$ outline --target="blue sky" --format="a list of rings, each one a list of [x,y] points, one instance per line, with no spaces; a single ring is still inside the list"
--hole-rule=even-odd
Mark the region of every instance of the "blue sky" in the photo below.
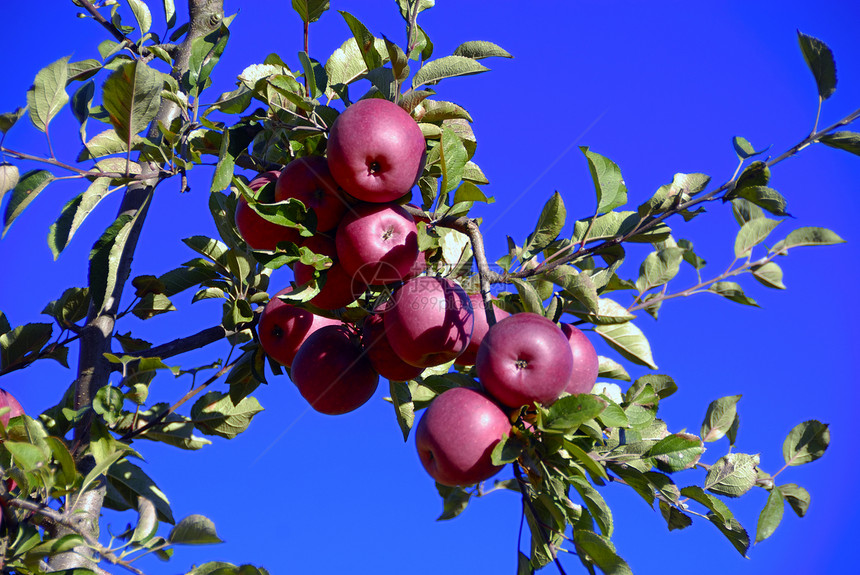
[[[479,207],[491,260],[504,254],[506,234],[522,241],[532,229],[543,204],[555,190],[563,195],[570,222],[593,213],[595,197],[587,165],[577,146],[587,146],[619,163],[635,207],[678,172],[704,172],[719,184],[731,177],[737,163],[730,139],[737,134],[777,156],[811,131],[818,94],[798,48],[795,29],[825,40],[834,51],[839,77],[837,92],[824,106],[822,126],[856,109],[860,100],[860,46],[855,29],[859,11],[855,2],[547,2],[524,7],[522,2],[441,1],[420,19],[435,45],[434,57],[450,54],[464,40],[490,40],[510,51],[514,60],[487,60],[491,73],[445,81],[437,87],[440,98],[455,101],[471,112],[478,141],[476,161],[488,176],[496,204]],[[602,489],[615,513],[617,550],[637,573],[830,573],[851,566],[860,505],[853,479],[859,470],[854,435],[859,373],[854,359],[860,319],[856,304],[860,158],[818,145],[774,168],[771,185],[785,195],[792,216],[773,233],[777,238],[800,226],[828,226],[849,242],[840,246],[799,249],[781,260],[788,292],[769,291],[746,276],[740,281],[762,308],[747,308],[707,294],[666,302],[657,322],[644,314],[637,322],[650,339],[659,371],[673,376],[681,390],[660,408],[671,429],[698,431],[710,400],[741,393],[738,451],[761,454],[762,468],[772,472],[781,467],[784,435],[799,422],[814,418],[831,424],[832,446],[823,460],[786,471],[779,479],[800,484],[813,494],[809,514],[801,520],[788,510],[776,534],[741,558],[713,526],[697,520],[690,529],[669,533],[658,513],[619,486]],[[516,495],[500,491],[475,502],[455,521],[435,522],[442,506],[432,482],[420,466],[412,440],[404,445],[383,385],[368,405],[340,418],[310,412],[285,376],[256,392],[264,408],[247,433],[191,454],[140,441],[135,445],[147,459],[146,469],[170,498],[177,517],[199,512],[214,519],[225,545],[178,549],[171,563],[141,562],[147,573],[182,573],[193,564],[215,559],[266,566],[273,572],[514,573],[520,504]],[[101,204],[56,263],[44,238],[64,203],[81,190],[67,183],[52,186],[20,217],[0,244],[0,307],[14,325],[45,319],[38,312],[67,287],[85,285],[86,258],[93,241],[115,216],[117,196]],[[0,112],[20,106],[37,70],[69,53],[76,59],[99,57],[94,47],[107,36],[95,22],[76,19],[73,4],[54,0],[36,8],[23,2],[4,5],[6,56]],[[191,193],[180,194],[178,181],[160,187],[134,262],[133,275],[162,273],[193,257],[180,238],[216,234],[206,207],[211,172],[205,166],[191,172]],[[297,68],[302,26],[288,2],[242,2],[209,99],[232,88],[237,73],[275,51]],[[689,238],[709,264],[703,273],[717,276],[731,261],[736,224],[727,205],[710,205],[707,213],[689,224],[674,221],[676,238]],[[174,301],[181,311],[144,322],[131,318],[119,330],[162,342],[216,323],[221,314],[218,302],[190,303],[190,293]],[[33,414],[55,403],[72,380],[72,373],[52,363],[17,372],[0,381]],[[333,1],[333,8],[352,12],[374,33],[402,42],[405,32],[393,1]],[[322,61],[350,35],[342,19],[333,9],[311,28],[310,55]],[[67,109],[52,125],[54,147],[60,157],[72,160],[79,151],[76,122]],[[7,147],[46,155],[45,138],[23,122],[6,137]],[[762,491],[729,503],[751,533],[767,495]],[[186,393],[190,380],[157,379],[152,394],[167,401]],[[226,355],[227,346],[212,346],[182,360],[189,367]],[[703,460],[713,463],[728,446],[712,443]],[[670,285],[677,290],[695,284],[693,275],[681,275]],[[273,289],[291,279],[285,269],[273,274]],[[680,484],[701,483],[703,475],[677,476]],[[575,557],[564,558],[568,573],[581,572]],[[636,277],[638,262],[624,265],[622,275]],[[114,533],[128,520],[111,515]],[[593,337],[600,354],[618,357]],[[241,4],[226,0],[228,13]]]

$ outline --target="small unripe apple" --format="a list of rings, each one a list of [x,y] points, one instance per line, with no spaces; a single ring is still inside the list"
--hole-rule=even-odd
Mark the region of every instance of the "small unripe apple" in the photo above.
[[[339,261],[349,273],[368,284],[377,285],[401,280],[410,272],[418,257],[418,244],[417,229],[413,219],[401,206],[394,204],[362,204],[357,206],[343,219],[338,228],[336,236],[336,244]]]
[[[0,422],[2,422],[3,426],[8,426],[10,420],[13,418],[24,414],[24,410],[20,404],[13,395],[3,389],[0,389],[0,408],[6,407],[10,408],[8,412],[0,416]]]
[[[531,406],[537,403],[547,406],[553,403],[565,389],[573,370],[573,358],[567,338],[554,322],[538,314],[526,312],[515,314],[498,322],[489,329],[478,350],[476,365],[478,376],[488,394],[507,406],[516,408],[524,405]]]
[[[284,168],[277,180],[274,195],[275,202],[280,202],[292,198],[300,200],[304,206],[314,211],[317,222],[316,230],[322,232],[334,229],[339,223],[347,209],[348,205],[330,171],[326,158],[319,156],[308,156],[295,159]]]
[[[291,377],[302,395],[316,411],[331,415],[343,414],[355,410],[369,400],[377,388],[379,376],[362,350],[357,337],[345,326],[325,326],[315,332],[303,343],[295,357],[291,370]]]
[[[454,360],[457,365],[468,366],[475,364],[479,347],[489,329],[483,299],[480,293],[475,294],[469,294],[469,298],[472,305],[474,316],[474,325],[470,342],[466,350]],[[497,322],[509,316],[509,313],[499,308],[494,306],[494,315]]]
[[[491,400],[477,391],[467,388],[459,387],[447,390],[433,399],[417,426],[415,440],[420,459],[426,471],[440,484],[451,486],[466,486],[485,480],[498,472],[502,468],[492,464],[491,455],[495,446],[512,427],[506,414]]]
[[[296,243],[301,239],[300,232],[294,228],[279,225],[265,219],[254,211],[243,196],[239,196],[235,212],[235,223],[242,237],[251,249],[258,250],[274,251],[278,243],[285,241]],[[249,186],[254,192],[269,184],[276,182],[280,173],[276,171],[270,171],[261,174],[249,182]]]
[[[563,323],[559,326],[569,342],[573,358],[572,374],[565,388],[566,392],[573,394],[590,393],[596,382],[599,370],[599,358],[592,344],[584,333],[576,327],[570,324]]]
[[[453,360],[465,350],[469,343],[473,329],[474,317],[470,301],[464,290],[450,279],[422,276],[407,281],[394,293],[385,313],[384,320],[387,335],[393,349],[405,362],[418,367],[429,367]]]
[[[291,288],[285,288],[272,297],[265,307],[257,327],[258,335],[262,346],[267,355],[282,365],[289,367],[292,363],[302,343],[315,331],[326,326],[336,326],[342,324],[338,320],[322,317],[303,309],[280,300],[277,296],[291,292]]]
[[[367,202],[387,202],[394,201],[410,191],[421,175],[426,157],[424,136],[417,124],[407,112],[392,102],[381,99],[365,99],[352,104],[336,119],[330,131],[327,147],[328,164],[335,180],[352,196]]]
[[[357,297],[363,293],[367,286],[358,279],[349,274],[339,262],[337,256],[335,240],[322,235],[315,235],[303,242],[302,246],[306,247],[315,253],[327,256],[333,260],[332,265],[324,271],[325,277],[325,283],[318,294],[310,300],[311,304],[323,309],[332,310],[344,307],[355,301]],[[298,285],[305,284],[313,278],[314,270],[312,266],[297,262],[294,267],[295,280]]]
[[[366,317],[363,325],[362,336],[362,341],[368,357],[375,370],[383,377],[391,381],[409,381],[422,373],[424,368],[410,365],[401,359],[394,351],[390,344],[384,324],[384,313],[376,313]]]

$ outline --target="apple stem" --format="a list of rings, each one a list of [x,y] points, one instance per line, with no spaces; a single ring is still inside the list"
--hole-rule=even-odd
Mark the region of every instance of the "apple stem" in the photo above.
[[[304,21],[303,28],[303,50],[305,54],[309,56],[309,21]],[[307,75],[307,71],[304,77],[304,85],[306,93],[308,98],[312,97],[309,90],[309,84]]]

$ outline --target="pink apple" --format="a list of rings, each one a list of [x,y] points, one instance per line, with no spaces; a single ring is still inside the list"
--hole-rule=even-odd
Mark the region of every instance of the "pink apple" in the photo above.
[[[489,325],[487,321],[486,312],[481,294],[469,294],[475,318],[471,341],[466,349],[455,361],[456,365],[469,366],[475,364],[479,347],[489,329]],[[511,314],[499,308],[494,306],[494,315],[497,322]]]
[[[335,180],[351,195],[361,200],[371,202],[387,202],[394,201],[410,191],[421,175],[426,157],[425,150],[425,141],[421,130],[408,113],[392,102],[380,99],[365,99],[352,104],[336,119],[330,131],[327,147],[328,164]]]
[[[337,254],[340,262],[349,273],[370,285],[377,285],[401,280],[410,272],[418,257],[418,247],[417,230],[413,219],[401,206],[394,204],[361,204],[353,208],[339,225],[336,236]]]
[[[377,388],[379,376],[362,350],[357,337],[345,326],[325,326],[315,332],[303,343],[295,357],[291,370],[291,377],[302,395],[316,411],[331,415],[343,414],[355,410],[369,400]]]
[[[298,199],[308,208],[314,211],[317,221],[316,231],[324,232],[334,229],[339,223],[347,209],[348,205],[329,170],[327,160],[321,156],[308,156],[295,159],[284,168],[277,180],[274,196],[276,202],[284,201],[290,198]]]
[[[242,237],[251,249],[258,250],[274,251],[278,243],[285,241],[296,243],[300,241],[301,236],[298,230],[276,224],[265,219],[258,214],[249,206],[247,200],[241,195],[237,202],[235,213],[235,223]],[[277,180],[280,172],[276,171],[271,171],[260,174],[249,182],[249,186],[252,190],[256,191]]]
[[[598,356],[592,344],[584,333],[576,327],[570,324],[562,323],[560,327],[568,340],[573,357],[573,367],[571,376],[566,386],[565,391],[572,394],[590,393],[596,382],[599,370],[599,361]]]
[[[429,367],[453,360],[465,350],[469,343],[473,329],[474,317],[469,298],[461,287],[450,279],[422,276],[406,281],[393,295],[384,316],[384,323],[389,342],[396,353],[406,362],[417,367]]]
[[[277,296],[291,292],[291,288],[285,288],[272,297],[265,307],[257,327],[260,342],[267,355],[279,363],[288,367],[291,365],[302,343],[313,333],[322,327],[342,325],[340,321],[316,315],[308,311],[280,300]]]
[[[550,320],[537,314],[525,312],[513,315],[501,320],[490,328],[479,347],[476,362],[478,376],[487,392],[504,405],[516,408],[524,405],[533,406],[536,402],[546,406],[552,404],[564,390],[571,376],[573,368],[573,358],[567,338],[558,326]]]
[[[504,412],[486,396],[469,388],[460,387],[447,390],[433,400],[421,418],[416,430],[415,440],[420,459],[426,471],[440,484],[451,486],[466,486],[485,480],[497,473],[502,468],[492,464],[491,455],[495,446],[511,428],[510,421]]]
[[[394,351],[388,339],[384,324],[384,313],[376,313],[366,317],[363,325],[362,340],[368,358],[376,371],[383,377],[391,381],[407,381],[415,378],[423,372],[423,368],[410,365],[402,360]]]
[[[24,414],[24,410],[20,404],[13,395],[6,391],[7,390],[0,389],[0,408],[7,407],[10,409],[6,414],[0,415],[0,422],[2,422],[3,426],[8,426],[10,420],[13,418]]]
[[[366,285],[351,276],[338,261],[334,239],[321,235],[315,235],[303,242],[302,246],[306,247],[315,253],[328,256],[333,260],[333,264],[323,272],[325,279],[325,283],[322,287],[320,293],[310,300],[310,303],[320,308],[330,310],[341,308],[351,304],[366,289]],[[314,270],[312,266],[297,262],[294,267],[295,280],[298,285],[302,285],[308,282],[313,278]]]

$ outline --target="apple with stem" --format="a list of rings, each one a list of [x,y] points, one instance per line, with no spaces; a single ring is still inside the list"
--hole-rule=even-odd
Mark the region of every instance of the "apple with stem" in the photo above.
[[[479,347],[490,327],[488,323],[483,299],[480,293],[469,294],[469,298],[474,312],[474,325],[470,342],[465,351],[455,359],[455,364],[463,366],[469,366],[475,364]],[[497,307],[494,307],[494,315],[497,322],[509,316],[509,313]]]
[[[340,321],[320,316],[281,300],[277,296],[291,292],[292,288],[287,287],[272,297],[265,307],[259,321],[257,328],[260,343],[267,355],[282,365],[289,367],[292,363],[301,345],[313,333],[322,327],[342,325]]]
[[[410,273],[418,257],[418,241],[417,230],[414,220],[401,206],[394,204],[362,204],[355,207],[343,220],[340,224],[335,238],[338,258],[348,273],[370,285],[378,285],[401,280]]]
[[[327,155],[329,167],[334,178],[342,188],[357,199],[369,202],[388,202],[396,200],[409,192],[422,174],[426,157],[426,145],[422,131],[410,115],[396,104],[387,100],[373,98],[358,101],[348,107],[335,121],[330,131],[327,146]]]
[[[535,313],[523,312],[503,319],[490,327],[479,348],[476,361],[477,374],[487,393],[508,407],[533,406],[536,402],[548,407],[561,395],[570,379],[573,368],[573,358],[567,338],[559,327],[549,319]]]
[[[316,216],[317,225],[316,230],[320,232],[330,231],[339,224],[349,205],[331,174],[326,158],[319,156],[308,156],[294,159],[281,172],[277,180],[274,193],[275,202],[279,202],[294,198],[302,202],[305,207],[313,210]]]
[[[429,367],[453,360],[465,350],[471,338],[474,320],[471,303],[465,291],[450,279],[425,276],[420,276],[404,283],[393,295],[384,316],[386,333],[393,349],[405,362],[418,367]]]
[[[291,377],[302,395],[310,404],[313,409],[321,413],[332,415],[342,414],[355,410],[370,399],[377,388],[379,376],[362,350],[357,336],[344,325],[324,327],[313,333],[300,347],[291,367]]]
[[[486,396],[470,388],[459,387],[447,390],[433,399],[417,426],[415,440],[420,460],[425,469],[438,483],[449,486],[468,486],[487,479],[500,471],[501,467],[492,464],[491,455],[495,446],[512,427],[504,411]]]
[[[596,382],[599,370],[599,359],[594,347],[586,335],[576,327],[570,324],[562,323],[560,328],[568,340],[573,358],[572,374],[565,388],[566,392],[573,394],[590,393]]]

